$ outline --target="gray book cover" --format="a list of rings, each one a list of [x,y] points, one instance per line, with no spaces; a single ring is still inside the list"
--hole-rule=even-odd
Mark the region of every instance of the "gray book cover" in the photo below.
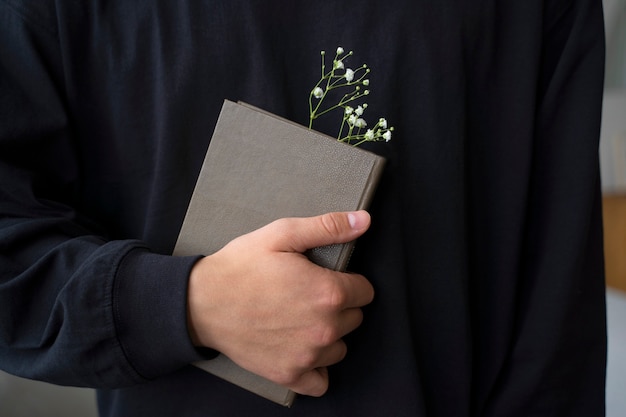
[[[173,255],[179,256],[215,253],[234,238],[257,229],[277,219],[285,217],[307,217],[335,211],[350,211],[368,208],[384,165],[384,158],[365,150],[342,143],[330,137],[244,103],[236,103],[226,100],[222,108],[177,241]],[[195,365],[234,384],[285,406],[291,406],[296,395],[290,390],[242,369],[222,354],[215,359],[194,364]],[[354,243],[349,243],[313,249],[306,254],[315,263],[334,270],[345,271]]]

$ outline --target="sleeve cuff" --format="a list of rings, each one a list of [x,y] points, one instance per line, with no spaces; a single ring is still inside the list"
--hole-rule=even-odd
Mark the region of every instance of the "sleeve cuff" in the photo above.
[[[145,249],[134,249],[125,256],[120,265],[116,275],[113,290],[113,308],[114,320],[117,336],[128,361],[141,378],[152,379],[179,369],[192,362],[210,358],[210,352],[202,351],[193,346],[189,334],[187,324],[187,293],[189,272],[200,256],[188,257],[177,257],[155,254]]]

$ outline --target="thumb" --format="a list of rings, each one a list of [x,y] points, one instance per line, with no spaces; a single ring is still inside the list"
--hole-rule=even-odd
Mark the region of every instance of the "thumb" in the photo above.
[[[276,250],[298,252],[302,253],[309,249],[329,245],[349,242],[361,236],[370,226],[370,216],[365,210],[351,212],[339,212],[327,213],[319,216],[303,218],[287,218],[278,220],[269,225],[276,234],[274,235],[283,237],[275,243],[280,247],[275,247]]]

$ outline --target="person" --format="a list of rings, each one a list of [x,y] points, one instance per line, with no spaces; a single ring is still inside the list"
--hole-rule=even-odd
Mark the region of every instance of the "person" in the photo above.
[[[601,0],[452,1],[422,2],[404,0],[368,1],[101,1],[79,2],[3,0],[0,4],[0,321],[0,367],[10,373],[54,383],[98,388],[98,406],[101,416],[530,416],[599,416],[603,414],[606,343],[599,174],[597,157],[604,60]],[[319,75],[319,52],[339,46],[355,52],[346,65],[371,67],[368,112],[382,112],[395,128],[391,142],[367,144],[365,148],[386,157],[387,165],[369,212],[329,213],[320,217],[282,219],[230,243],[214,256],[173,257],[171,253],[223,100],[241,100],[306,126],[308,96]],[[219,352],[230,354],[240,365],[301,392],[292,408],[283,408],[188,364]],[[301,253],[305,248],[359,238],[347,273],[332,272],[308,263]],[[337,125],[327,118],[316,129],[332,135]]]

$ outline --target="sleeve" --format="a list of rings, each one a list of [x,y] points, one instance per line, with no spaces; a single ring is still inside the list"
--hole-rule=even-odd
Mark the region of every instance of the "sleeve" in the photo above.
[[[604,384],[606,353],[605,299],[602,241],[601,198],[598,152],[603,87],[604,41],[602,8],[600,0],[543,1],[544,13],[542,47],[535,119],[535,129],[524,241],[524,250],[517,293],[515,333],[505,366],[500,374],[485,416],[542,416],[553,415],[584,416],[601,415],[604,405]]]
[[[80,168],[71,127],[71,116],[66,109],[64,93],[67,84],[63,71],[63,52],[58,40],[55,15],[45,13],[42,5],[53,2],[16,2],[1,0],[0,6],[0,196],[0,368],[20,376],[66,385],[113,388],[135,384],[179,368],[202,357],[190,341],[187,329],[186,296],[188,275],[197,258],[156,255],[140,241],[112,239],[81,211],[75,196],[80,186]]]

